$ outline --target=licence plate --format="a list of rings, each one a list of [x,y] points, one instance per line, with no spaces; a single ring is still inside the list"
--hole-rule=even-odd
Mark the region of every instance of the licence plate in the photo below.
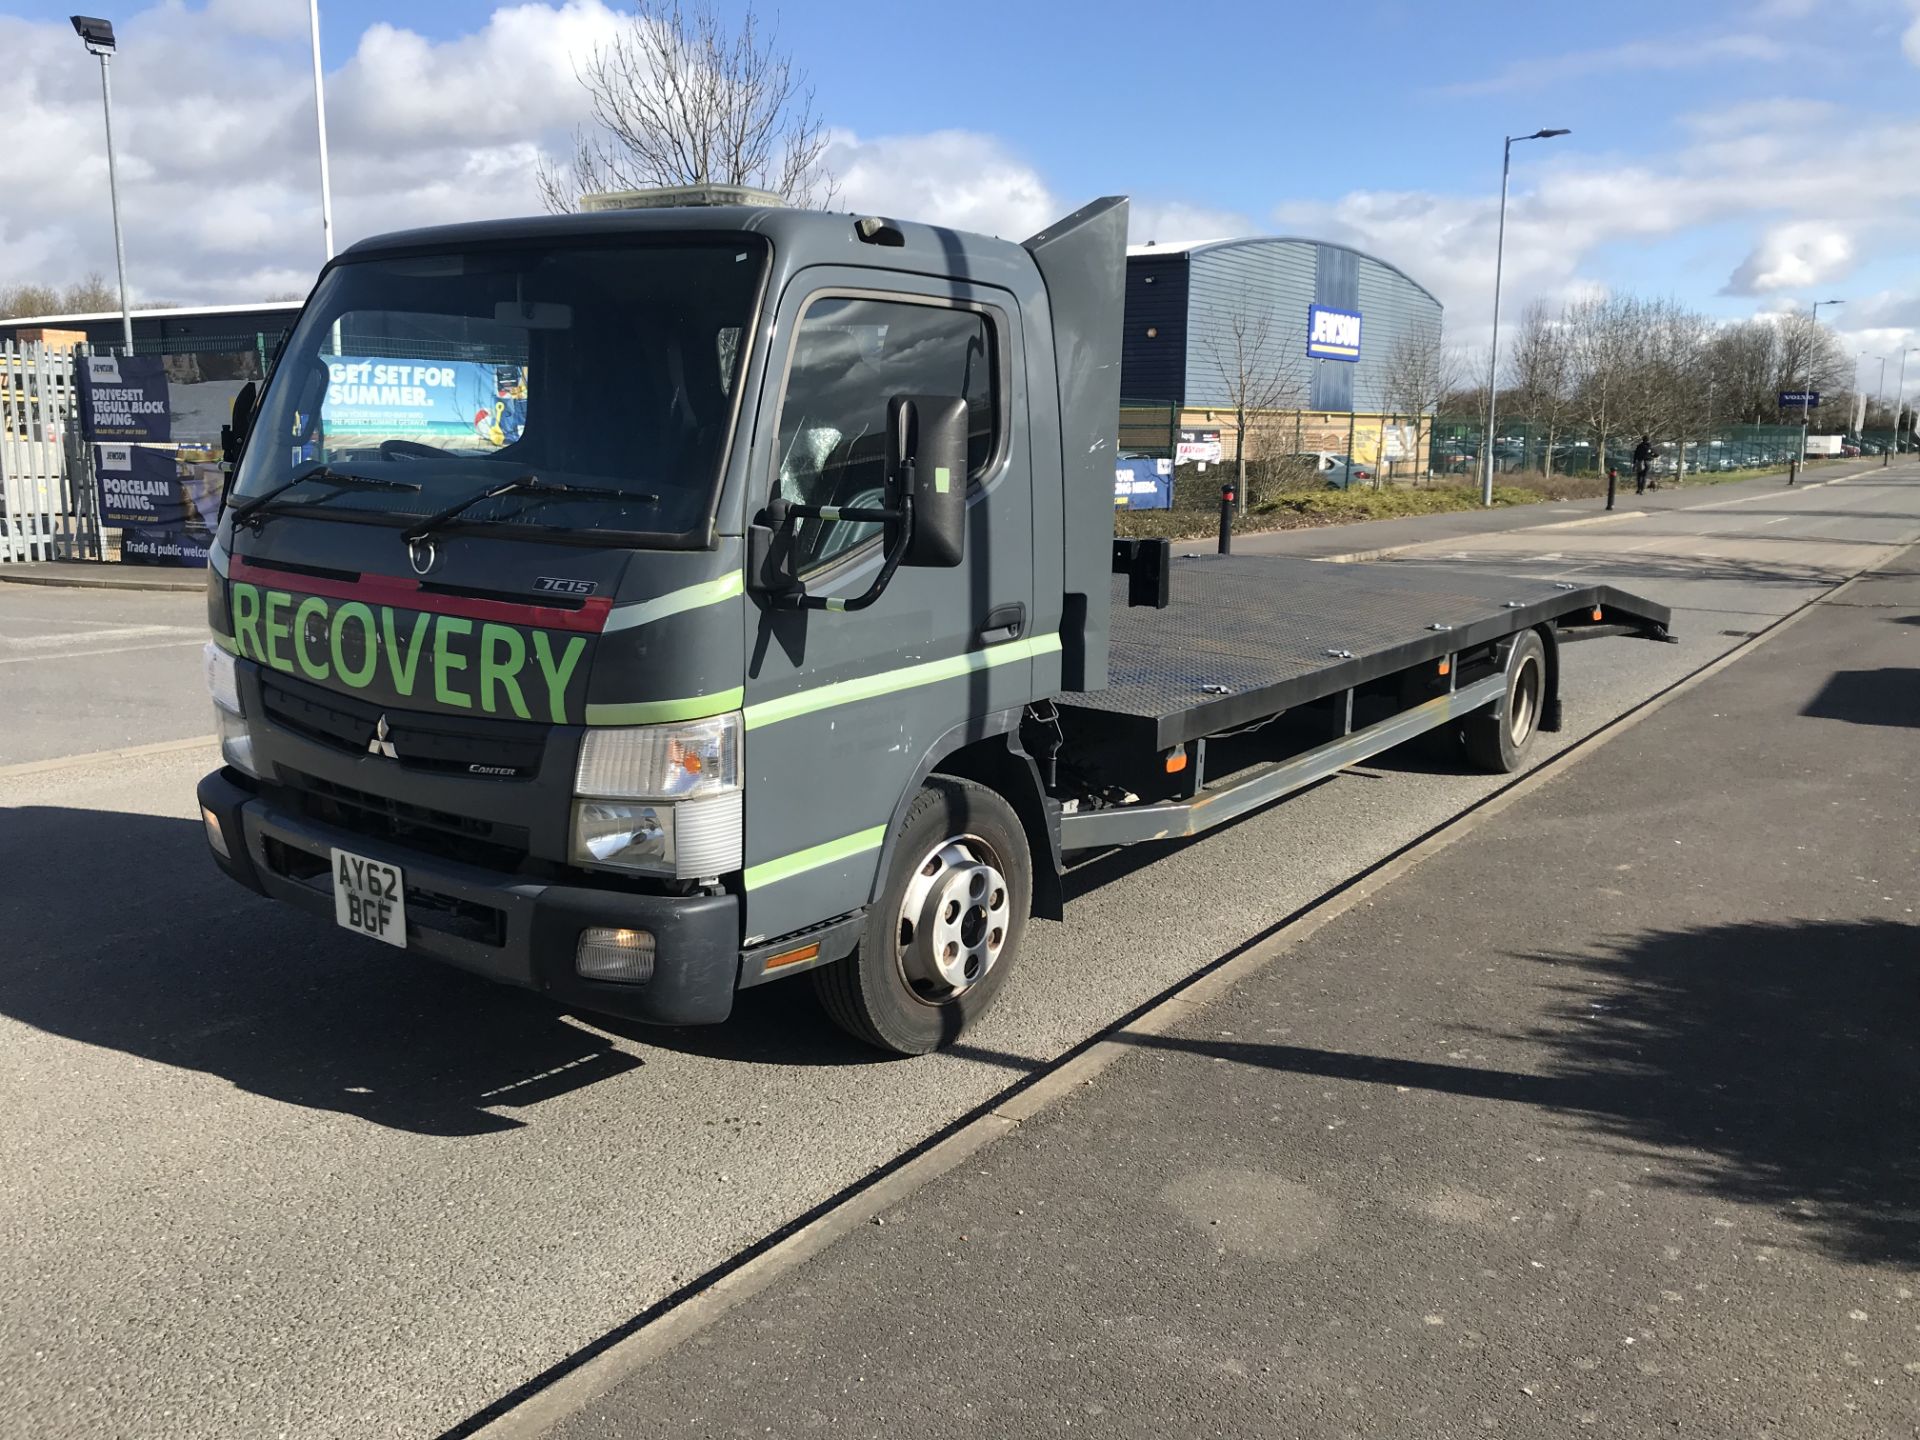
[[[404,874],[398,867],[338,849],[330,850],[333,876],[336,922],[344,928],[404,949],[406,945]]]

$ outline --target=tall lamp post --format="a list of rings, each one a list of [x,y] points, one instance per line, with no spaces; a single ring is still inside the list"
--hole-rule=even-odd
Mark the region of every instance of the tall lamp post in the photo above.
[[[309,0],[311,45],[314,79],[324,251],[326,259],[331,260],[334,254],[323,74],[321,54],[318,0]]]
[[[1493,336],[1490,348],[1488,418],[1484,442],[1482,504],[1489,507],[1493,504],[1495,423],[1496,419],[1500,292],[1503,263],[1505,214],[1507,206],[1512,145],[1518,141],[1547,139],[1570,134],[1570,130],[1562,128],[1543,128],[1529,135],[1504,137],[1500,211],[1496,255],[1496,271],[1493,302]]]
[[[1810,387],[1813,382],[1814,348],[1815,336],[1810,334],[1806,384],[1801,391],[1803,418],[1798,457],[1789,473],[1791,485],[1794,471],[1805,465],[1810,415]],[[1845,300],[1831,299],[1812,303],[1811,314],[1813,329],[1817,334],[1818,320],[1818,310],[1824,306],[1844,305]]]
[[[1904,375],[1907,355],[1920,351],[1920,347],[1906,347],[1900,353],[1900,366],[1896,389],[1894,428],[1894,451],[1900,451],[1900,426],[1904,411]],[[1909,439],[1912,435],[1913,425],[1909,423]]]
[[[71,23],[88,51],[99,58],[104,110],[110,194],[124,345],[127,352],[131,353],[133,338],[127,289],[125,259],[117,197],[117,178],[112,134],[109,62],[116,48],[113,26],[109,21],[97,17],[71,16]]]
[[[1885,409],[1884,385],[1889,357],[1883,356],[1868,356],[1878,359],[1880,363],[1880,373],[1875,392],[1875,397]],[[1865,428],[1865,416],[1863,410],[1863,422],[1861,428],[1862,449],[1864,454]]]

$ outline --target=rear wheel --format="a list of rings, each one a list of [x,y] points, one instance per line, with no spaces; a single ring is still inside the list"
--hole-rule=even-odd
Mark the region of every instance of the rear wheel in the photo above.
[[[1503,703],[1485,708],[1466,719],[1464,737],[1468,758],[1477,768],[1493,773],[1512,773],[1522,767],[1538,728],[1546,697],[1546,656],[1544,644],[1536,631],[1528,630],[1516,636],[1509,649],[1506,671],[1506,691]]]
[[[856,952],[815,972],[815,989],[828,1015],[847,1032],[875,1047],[907,1055],[925,1054],[953,1041],[993,1005],[1017,957],[1031,903],[1031,862],[1024,830],[1013,810],[998,794],[972,781],[935,775],[916,795],[895,833],[888,876]]]

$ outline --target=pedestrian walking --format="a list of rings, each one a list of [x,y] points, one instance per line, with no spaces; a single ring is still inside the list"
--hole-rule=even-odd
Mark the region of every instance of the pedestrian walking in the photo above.
[[[1643,434],[1632,455],[1635,474],[1636,494],[1645,494],[1651,483],[1651,465],[1654,451],[1650,435]]]

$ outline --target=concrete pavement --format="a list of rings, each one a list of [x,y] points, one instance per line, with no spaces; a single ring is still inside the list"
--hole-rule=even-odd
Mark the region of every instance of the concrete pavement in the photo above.
[[[1098,861],[1078,875],[1066,925],[1037,924],[1008,1000],[963,1052],[905,1064],[875,1063],[820,1022],[803,990],[777,985],[745,997],[732,1025],[709,1031],[620,1030],[375,946],[253,899],[218,877],[203,852],[191,786],[214,758],[201,752],[80,763],[0,782],[0,926],[9,943],[0,988],[0,1223],[11,1241],[0,1254],[0,1431],[50,1435],[427,1435],[460,1424],[894,1160],[1150,999],[1494,792],[1499,782],[1400,762],[1372,765],[1195,844]],[[1629,565],[1646,573],[1632,584],[1682,611],[1678,646],[1601,642],[1568,649],[1568,733],[1544,738],[1551,754],[1920,534],[1920,485],[1874,478],[1695,515],[1663,516],[1582,528],[1501,558],[1502,567]],[[9,728],[41,754],[106,748],[87,733],[89,688],[141,655],[75,658],[67,705],[24,719],[2,691]],[[205,714],[196,656],[182,648],[165,701]],[[1491,536],[1405,563],[1474,564]],[[1683,550],[1696,540],[1723,548],[1725,558],[1688,569]],[[14,613],[24,592],[0,594],[0,615]]]
[[[1920,783],[1913,764],[1920,713],[1920,555],[1910,552],[1431,859],[1164,1033],[1122,1032],[1138,1048],[1057,1105],[724,1316],[552,1431],[553,1440],[624,1436],[1286,1435],[1291,1437],[1525,1435],[1888,1437],[1920,1435],[1920,883]]]

